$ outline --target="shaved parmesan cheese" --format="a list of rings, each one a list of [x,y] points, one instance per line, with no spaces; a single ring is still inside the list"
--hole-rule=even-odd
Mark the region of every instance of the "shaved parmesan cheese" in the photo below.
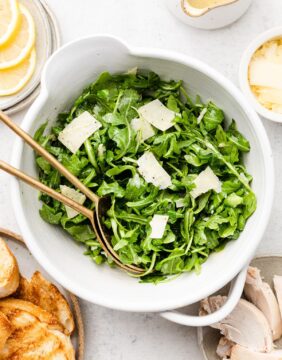
[[[271,111],[282,113],[282,39],[273,39],[263,44],[253,55],[249,65],[249,81],[252,91],[261,105]]]
[[[164,131],[165,131],[174,125],[173,121],[175,117],[175,113],[169,109],[160,102],[161,101],[157,99],[145,105],[144,105],[138,109],[138,112],[140,116],[141,117],[154,126],[158,129]]]
[[[138,159],[137,163],[139,167],[138,170],[139,172],[143,177],[147,183],[151,183],[157,187],[161,189],[165,189],[172,185],[171,178],[170,176],[163,168],[159,163],[155,157],[151,152],[146,152]]]
[[[140,133],[141,141],[145,141],[151,137],[155,135],[155,133],[151,125],[145,120],[141,118],[133,118],[131,122],[131,126],[134,131]]]
[[[58,140],[70,150],[74,155],[78,151],[82,144],[96,131],[103,125],[93,117],[89,112],[85,111],[80,115],[77,118],[73,119],[71,123],[69,123],[59,135]]]
[[[282,89],[282,63],[278,63],[272,62],[264,58],[259,58],[252,61],[249,70],[249,79],[251,85],[267,87],[271,88]]]
[[[209,166],[205,170],[200,173],[194,181],[194,183],[196,186],[191,192],[192,197],[195,198],[209,191],[210,190],[214,190],[218,193],[221,192],[221,183],[219,179],[215,174]]]
[[[60,185],[60,189],[62,194],[78,203],[82,205],[85,201],[86,200],[86,196],[85,195],[80,193],[74,189],[64,185]],[[79,213],[73,209],[68,206],[65,206],[68,218],[70,219],[78,215]]]
[[[197,119],[197,124],[201,124],[200,123],[202,120],[207,111],[207,108],[204,108],[201,112]]]
[[[151,238],[156,239],[160,239],[163,237],[165,230],[165,228],[169,218],[169,216],[165,215],[159,215],[155,214],[152,219],[150,223],[151,228],[152,230],[150,236]]]
[[[180,208],[185,206],[185,199],[183,198],[181,199],[179,199],[175,201],[176,207],[176,208]]]
[[[126,74],[131,75],[136,75],[138,70],[138,68],[136,67],[132,67],[134,68],[128,69],[128,72],[127,70]]]

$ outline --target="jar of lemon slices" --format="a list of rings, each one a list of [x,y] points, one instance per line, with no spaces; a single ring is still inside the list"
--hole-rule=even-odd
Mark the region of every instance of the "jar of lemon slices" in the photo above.
[[[59,36],[55,19],[53,15],[44,3],[38,0],[0,0],[0,109],[4,110],[11,113],[21,109],[32,101],[38,93],[38,86],[40,82],[40,75],[44,64],[48,58],[59,45]]]

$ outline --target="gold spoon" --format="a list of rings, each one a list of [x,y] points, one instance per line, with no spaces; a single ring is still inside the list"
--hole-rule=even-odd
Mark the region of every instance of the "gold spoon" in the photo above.
[[[65,177],[89,199],[95,204],[95,211],[90,210],[39,182],[39,181],[12,167],[4,162],[0,161],[0,168],[5,171],[19,178],[28,184],[36,188],[77,211],[87,217],[90,221],[98,240],[106,254],[111,257],[118,266],[130,272],[139,273],[145,272],[143,271],[145,270],[133,265],[126,265],[121,262],[118,255],[114,250],[111,244],[111,237],[107,229],[103,224],[103,218],[111,206],[110,197],[99,197],[88,188],[76,177],[65,168],[59,161],[40,145],[27,133],[13,122],[11,118],[1,111],[0,112],[0,120],[19,136],[39,154],[44,158]]]

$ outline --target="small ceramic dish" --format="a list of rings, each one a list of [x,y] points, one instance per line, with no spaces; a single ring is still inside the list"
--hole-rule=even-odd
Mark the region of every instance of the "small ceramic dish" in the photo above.
[[[216,350],[219,340],[221,336],[219,331],[210,327],[199,327],[198,330],[198,343],[201,350],[203,354],[205,360],[221,360],[219,356],[216,354]],[[282,275],[282,256],[272,255],[274,256],[264,256],[256,258],[251,262],[251,265],[260,269],[263,278],[273,289],[273,275]],[[280,339],[274,343],[278,348],[282,349],[282,339]],[[223,289],[218,293],[224,295],[225,295],[227,290]]]
[[[258,114],[267,119],[273,121],[277,122],[282,123],[282,114],[276,113],[267,109],[261,105],[255,96],[251,89],[248,78],[249,65],[253,55],[262,45],[271,40],[274,40],[278,38],[282,38],[282,27],[276,27],[278,28],[273,28],[263,33],[253,40],[244,53],[241,60],[239,71],[239,80],[241,89],[247,99],[251,104]]]
[[[214,1],[214,4],[210,4],[206,6],[199,8],[193,7],[194,3],[190,0],[166,0],[167,6],[171,13],[184,23],[193,27],[208,30],[216,29],[224,27],[229,25],[239,19],[248,9],[252,2],[252,0],[244,0]]]

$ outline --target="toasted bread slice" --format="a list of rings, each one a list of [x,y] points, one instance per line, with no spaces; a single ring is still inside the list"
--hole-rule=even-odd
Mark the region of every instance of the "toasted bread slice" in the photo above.
[[[73,360],[75,360],[75,352],[71,341],[70,336],[64,334],[56,330],[50,330],[51,333],[55,335],[60,339],[62,348],[63,348],[63,353],[67,356],[66,359]]]
[[[10,322],[6,316],[1,312],[0,313],[0,351],[1,351],[5,344],[7,340],[11,334],[13,330],[12,324]]]
[[[0,298],[6,297],[14,293],[17,289],[19,285],[19,280],[20,278],[18,265],[16,259],[8,247],[4,240],[0,238]]]
[[[33,304],[30,302],[23,300],[11,298],[5,299],[0,301],[0,310],[9,318],[10,314],[14,313],[17,310],[21,310],[35,317],[41,322],[47,324],[50,329],[62,331],[64,330],[61,324],[58,322],[56,317],[47,311],[38,306]]]
[[[60,292],[57,287],[48,281],[42,276],[40,272],[35,272],[30,281],[29,281],[21,277],[19,288],[16,295],[17,298],[29,301],[47,311],[53,314],[64,328],[66,334],[71,334],[75,328],[74,321],[71,310],[67,301],[63,295]]]
[[[23,310],[14,309],[9,312],[8,318],[14,329],[0,353],[0,360],[22,360],[51,359],[74,360],[74,350],[70,342],[69,337],[56,330],[49,329],[48,324],[40,322],[37,317]]]

